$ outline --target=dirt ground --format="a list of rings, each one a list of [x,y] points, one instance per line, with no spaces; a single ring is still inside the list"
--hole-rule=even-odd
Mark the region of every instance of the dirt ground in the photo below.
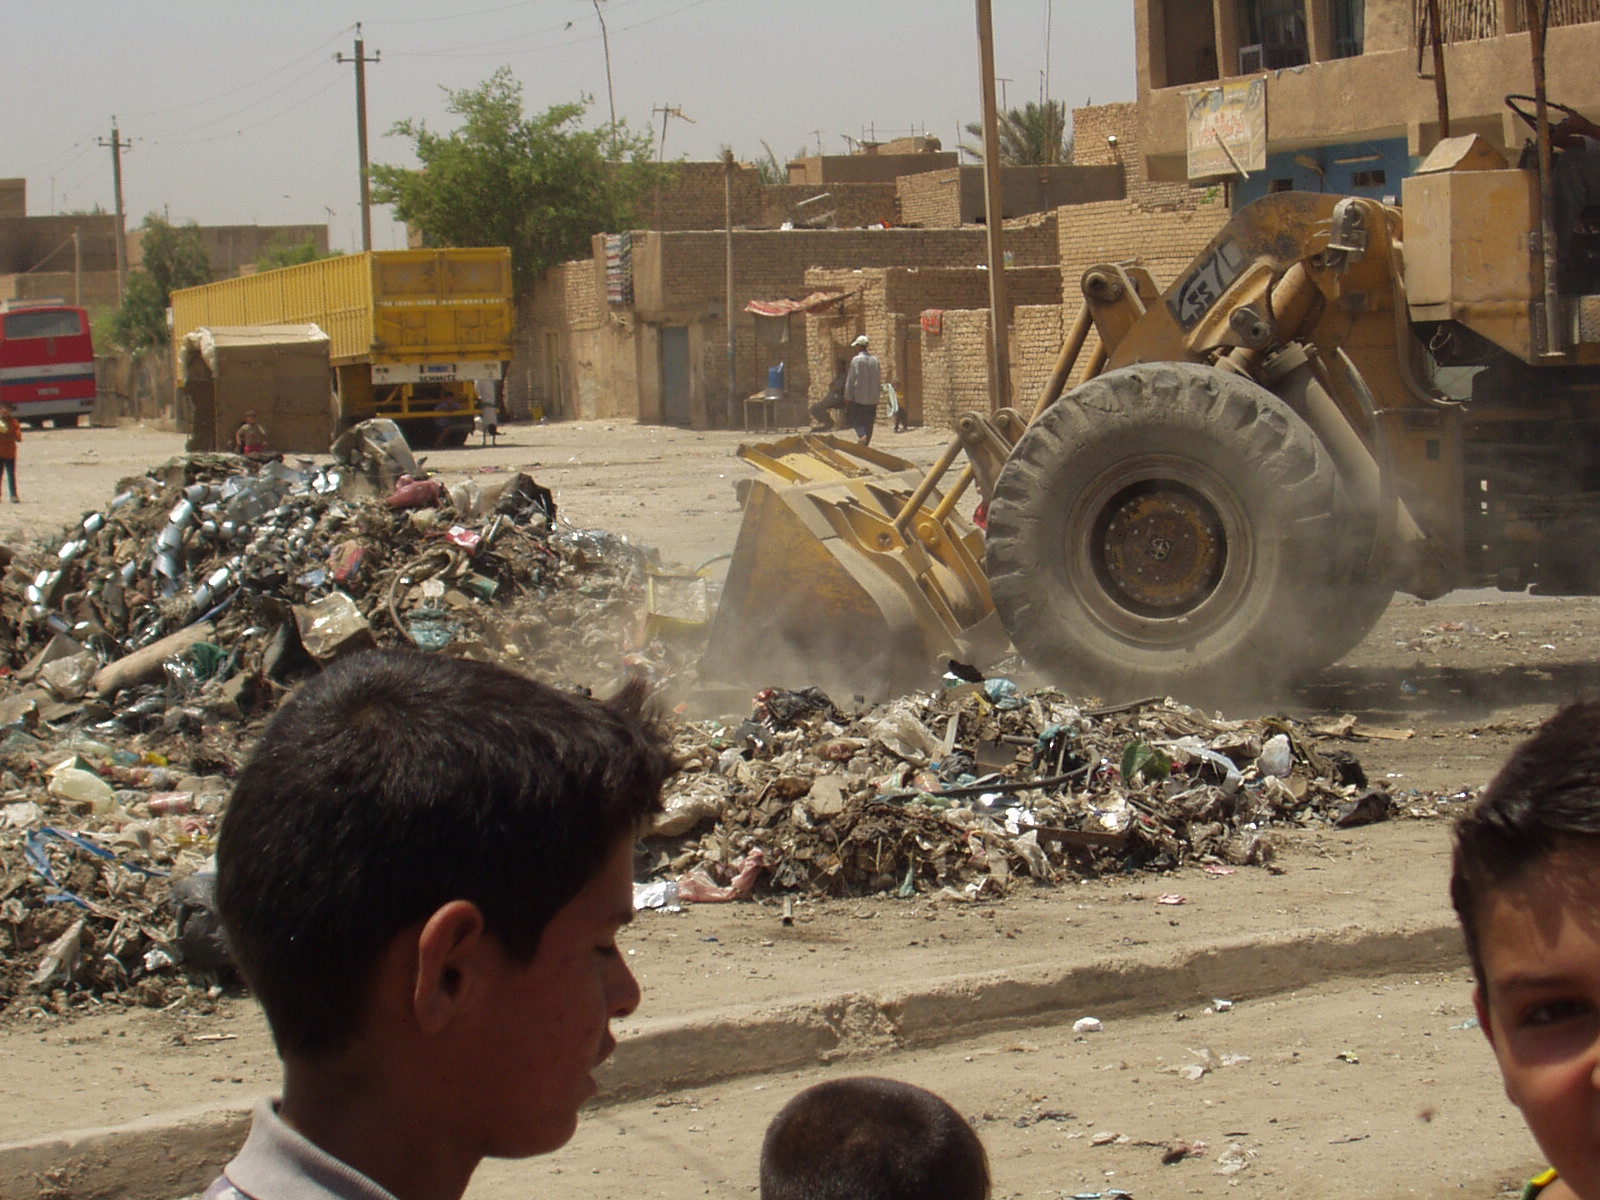
[[[1202,1016],[1206,996],[1146,997],[1135,1015],[1080,1043],[1064,1028],[1043,1028],[865,1063],[950,1093],[989,1139],[1000,1196],[1069,1195],[1123,1186],[1137,1195],[1490,1195],[1534,1164],[1535,1151],[1502,1098],[1479,1035],[1453,1028],[1467,1017],[1467,983],[1458,973],[1349,983],[1241,1003],[1228,1013]],[[883,899],[805,904],[794,929],[782,930],[770,905],[705,906],[674,916],[646,913],[627,938],[647,996],[640,1022],[730,1005],[768,1005],[861,986],[866,962],[874,989],[1074,958],[1185,954],[1186,948],[1281,929],[1444,920],[1447,830],[1443,821],[1408,821],[1344,832],[1323,830],[1284,835],[1283,874],[1134,876],[1048,890],[1025,886],[998,904],[960,905]],[[1395,790],[1466,791],[1482,785],[1509,749],[1560,702],[1595,690],[1600,678],[1600,600],[1469,593],[1426,605],[1399,599],[1364,643],[1312,685],[1270,703],[1290,715],[1351,713],[1388,736],[1349,743],[1370,774]],[[0,1037],[0,1142],[258,1094],[272,1086],[271,1050],[249,1003],[225,1000],[215,1015],[111,1012],[63,1026],[13,1028]],[[428,465],[445,474],[520,467],[554,490],[564,518],[657,545],[668,560],[694,565],[731,549],[738,518],[732,483],[747,471],[731,454],[741,435],[592,422],[510,429],[498,448],[431,452]],[[667,1197],[750,1193],[760,1124],[803,1079],[791,1073],[602,1109],[567,1150],[533,1165],[495,1167],[472,1194],[486,1200],[545,1182],[584,1197],[622,1189]],[[0,540],[52,530],[108,502],[117,481],[182,450],[178,434],[131,428],[29,433],[19,457],[22,505],[0,505]],[[1195,1082],[1161,1072],[1205,1048],[1252,1057]],[[929,431],[880,435],[880,447],[928,463],[943,440]],[[1208,1155],[1163,1168],[1150,1141],[1204,1139]],[[1154,896],[1175,890],[1191,899],[1183,909],[1156,908]],[[1234,1174],[1216,1173],[1233,1143],[1247,1164]],[[1092,1135],[1110,1128],[1131,1141],[1094,1148]]]

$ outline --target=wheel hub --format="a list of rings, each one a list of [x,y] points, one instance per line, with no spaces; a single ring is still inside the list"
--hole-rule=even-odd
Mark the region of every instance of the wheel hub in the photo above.
[[[1097,553],[1104,583],[1119,600],[1135,610],[1170,616],[1191,609],[1214,591],[1226,560],[1226,541],[1216,509],[1190,489],[1171,483],[1158,482],[1125,490],[1106,507]]]

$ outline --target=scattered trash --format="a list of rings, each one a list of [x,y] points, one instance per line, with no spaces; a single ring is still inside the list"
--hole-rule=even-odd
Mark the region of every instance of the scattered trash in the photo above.
[[[682,911],[679,902],[679,888],[676,882],[663,880],[642,884],[635,884],[633,891],[633,905],[636,910],[661,909],[671,912]]]
[[[1093,1017],[1083,1017],[1076,1020],[1073,1025],[1074,1033],[1081,1035],[1102,1032],[1104,1027],[1100,1019]]]
[[[1345,1062],[1354,1065],[1361,1063],[1359,1057],[1354,1051],[1344,1050],[1339,1052],[1334,1056],[1336,1060]]]
[[[1166,893],[1159,896],[1156,901],[1157,905],[1172,906],[1179,906],[1187,903],[1187,899],[1184,895],[1176,893]]]
[[[1234,1004],[1232,1000],[1220,998],[1213,999],[1211,1007],[1214,1012],[1219,1013],[1228,1012],[1233,1008]]]
[[[227,454],[183,455],[123,483],[104,510],[30,543],[0,547],[0,632],[8,649],[0,669],[0,1009],[64,1013],[97,1000],[159,1007],[185,996],[203,1007],[227,960],[203,877],[229,788],[259,725],[294,684],[334,658],[362,647],[424,644],[510,663],[557,686],[608,693],[633,674],[659,686],[692,678],[699,647],[679,630],[646,636],[648,551],[614,534],[562,525],[549,492],[522,473],[464,484],[458,491],[428,488],[436,508],[390,509],[383,501],[403,475],[425,475],[390,421],[353,430],[342,462],[252,462]],[[713,788],[695,824],[713,822],[727,796]]]

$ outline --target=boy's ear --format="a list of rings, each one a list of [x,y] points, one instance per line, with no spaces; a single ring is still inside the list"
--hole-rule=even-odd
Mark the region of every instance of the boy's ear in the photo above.
[[[413,982],[412,1011],[419,1028],[425,1033],[436,1034],[448,1025],[464,1001],[475,964],[488,947],[485,923],[481,910],[469,900],[453,900],[437,909],[423,924],[417,936],[416,974]]]
[[[1496,1047],[1494,1033],[1490,1018],[1489,1006],[1481,983],[1476,983],[1473,989],[1472,996],[1475,1011],[1479,1026],[1489,1043],[1492,1049]]]

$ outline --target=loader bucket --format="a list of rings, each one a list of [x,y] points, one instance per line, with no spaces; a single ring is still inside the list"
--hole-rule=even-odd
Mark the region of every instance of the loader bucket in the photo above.
[[[943,670],[945,657],[986,661],[1005,651],[982,566],[982,535],[965,518],[934,513],[940,497],[935,490],[899,532],[895,523],[925,473],[915,464],[882,452],[824,437],[804,435],[768,444],[741,446],[739,454],[763,472],[748,485],[742,522],[701,669],[706,678],[750,686],[810,686],[877,699],[928,685]]]

